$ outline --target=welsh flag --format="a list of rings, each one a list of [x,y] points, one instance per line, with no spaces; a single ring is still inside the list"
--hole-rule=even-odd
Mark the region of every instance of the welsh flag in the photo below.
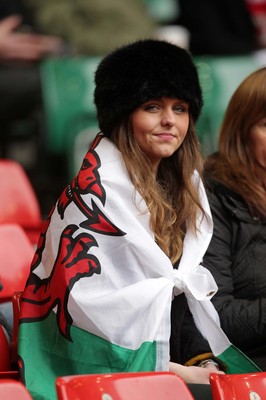
[[[149,225],[149,213],[142,197],[135,190],[129,178],[120,153],[108,139],[98,135],[83,161],[82,167],[78,175],[64,191],[48,218],[42,231],[22,300],[19,334],[19,355],[21,374],[34,400],[56,400],[55,379],[59,376],[78,374],[168,370],[171,302],[174,295],[185,293],[196,324],[211,345],[213,353],[229,365],[229,372],[251,372],[260,370],[251,361],[230,343],[220,328],[218,316],[210,301],[217,288],[212,276],[200,263],[209,243],[212,233],[212,222],[205,192],[196,171],[193,179],[201,194],[203,206],[207,216],[198,220],[199,231],[196,238],[188,228],[185,239],[183,255],[177,272],[173,269],[170,261],[157,245]]]

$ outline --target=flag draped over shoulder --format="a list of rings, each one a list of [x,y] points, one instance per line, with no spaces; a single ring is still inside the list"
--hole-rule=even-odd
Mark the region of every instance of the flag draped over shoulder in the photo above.
[[[169,259],[156,244],[149,223],[149,214],[144,201],[134,188],[129,178],[120,153],[108,139],[99,134],[85,157],[79,174],[65,190],[47,219],[40,238],[22,300],[19,333],[19,352],[21,373],[34,399],[56,399],[55,378],[63,375],[128,371],[168,370],[171,302],[173,295],[185,292],[192,313],[197,325],[210,344],[215,355],[226,361],[230,350],[242,358],[240,364],[235,356],[235,371],[239,372],[239,365],[244,368],[243,372],[258,370],[248,359],[232,346],[220,328],[218,316],[210,301],[217,288],[212,276],[200,263],[209,243],[212,233],[212,222],[206,195],[201,182],[196,173],[194,179],[202,195],[202,203],[207,216],[199,221],[199,233],[196,238],[188,229],[185,239],[183,254],[178,271],[174,271]]]

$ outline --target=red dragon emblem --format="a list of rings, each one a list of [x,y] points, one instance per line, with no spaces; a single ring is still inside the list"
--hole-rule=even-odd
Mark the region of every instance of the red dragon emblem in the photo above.
[[[62,220],[66,209],[72,201],[82,212],[86,219],[79,225],[90,231],[113,236],[122,236],[126,234],[115,226],[103,213],[91,199],[91,208],[84,201],[81,195],[91,194],[100,199],[104,206],[106,194],[101,182],[98,170],[101,164],[99,157],[95,150],[102,137],[98,136],[84,159],[81,170],[78,175],[65,190],[59,200],[56,209],[52,210],[43,228],[32,264],[31,270],[22,299],[20,322],[31,322],[45,319],[56,306],[56,314],[58,327],[61,333],[67,340],[71,340],[70,329],[73,321],[68,311],[67,306],[70,291],[78,280],[84,277],[88,277],[101,272],[101,267],[99,261],[90,251],[91,246],[98,246],[97,242],[91,234],[84,232],[75,235],[79,227],[73,224],[66,226],[61,235],[56,258],[50,276],[44,279],[39,278],[34,272],[41,262],[46,240],[46,234],[53,212],[57,211]]]

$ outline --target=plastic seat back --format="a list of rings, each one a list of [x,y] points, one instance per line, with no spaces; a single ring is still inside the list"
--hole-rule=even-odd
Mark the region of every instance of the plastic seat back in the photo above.
[[[217,150],[217,140],[220,127],[226,108],[233,93],[245,77],[260,67],[258,60],[253,55],[244,55],[242,56],[201,56],[193,57],[199,72],[200,83],[202,87],[204,103],[203,109],[197,124],[197,130],[204,154],[207,155]]]
[[[2,325],[0,323],[0,372],[7,371],[11,370],[11,352],[10,345],[7,334],[4,329]]]
[[[42,221],[41,213],[39,203],[30,181],[22,166],[18,162],[11,160],[0,160],[0,224],[9,223],[14,223],[20,225],[30,235],[28,235],[32,243],[37,243],[37,240],[34,235],[34,231],[36,231],[38,235],[41,229]]]
[[[72,57],[61,59],[47,59],[41,63],[41,75],[45,115],[47,124],[47,142],[48,150],[51,154],[66,156],[69,171],[69,175],[73,176],[75,167],[73,157],[75,157],[76,145],[76,139],[81,132],[88,131],[88,141],[84,146],[83,157],[85,154],[90,142],[96,135],[99,130],[96,114],[96,109],[93,101],[94,83],[94,73],[102,57]]]
[[[75,133],[72,131],[77,128],[77,123],[80,123],[79,130],[86,127],[90,119],[96,118],[96,110],[93,102],[94,82],[94,73],[98,64],[102,58],[99,57],[82,57],[78,58],[48,59],[41,64],[41,75],[42,81],[44,102],[47,124],[47,141],[50,151],[58,154],[65,153],[68,142]]]
[[[144,0],[144,2],[147,8],[149,13],[155,20],[156,21],[161,24],[167,24],[168,21],[173,20],[178,17],[178,11],[179,13],[178,5],[175,0]]]
[[[18,359],[18,336],[19,322],[20,314],[21,302],[23,294],[23,292],[21,291],[15,291],[12,296],[13,316],[13,329],[11,345],[11,356],[13,365],[17,365]]]
[[[184,381],[179,377],[169,372],[141,372],[139,373],[126,373],[82,375],[61,377],[57,378],[56,385],[58,400],[90,399],[97,400],[130,400],[134,399],[143,400],[193,400],[193,397]]]
[[[15,380],[9,379],[0,379],[0,399],[9,400],[32,400],[32,398],[30,394],[24,385],[20,382]]]
[[[266,372],[255,372],[257,373],[237,374],[228,374],[220,375],[213,373],[210,376],[210,382],[213,396],[213,400],[262,400],[266,399]]]
[[[12,301],[12,296],[15,291],[23,291],[30,271],[30,267],[34,254],[34,249],[23,229],[19,225],[13,224],[0,224],[0,280],[1,284],[0,297],[0,302]]]
[[[4,329],[2,325],[0,323],[0,381],[1,383],[2,379],[8,379],[6,378],[17,380],[21,379],[20,378],[18,368],[13,368],[12,359],[12,353],[10,345],[10,340],[7,333]],[[2,399],[1,394],[0,397]]]

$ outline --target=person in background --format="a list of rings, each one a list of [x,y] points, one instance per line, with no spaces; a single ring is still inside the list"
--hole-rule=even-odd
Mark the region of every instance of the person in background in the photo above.
[[[60,55],[64,46],[62,40],[57,37],[40,33],[29,11],[24,5],[24,1],[16,0],[0,1],[0,157],[14,159],[21,164],[28,174],[40,201],[42,213],[46,216],[51,206],[50,198],[55,186],[48,173],[48,165],[45,129],[45,120],[43,108],[42,86],[40,72],[40,65],[42,61],[52,56]]]
[[[52,36],[40,35],[36,29],[31,17],[21,1],[11,0],[9,1],[2,1],[0,5],[0,97],[6,101],[0,101],[0,119],[2,126],[4,121],[8,121],[25,117],[31,113],[41,105],[41,86],[38,67],[38,62],[48,56],[58,54],[60,50],[62,43],[59,38]],[[1,131],[0,135],[4,135],[3,131]]]
[[[186,27],[190,33],[190,44],[189,48],[193,56],[207,55],[220,56],[232,55],[232,56],[248,54],[258,50],[259,46],[257,41],[256,28],[246,3],[245,0],[206,0],[202,1],[192,0],[176,0],[178,4],[179,12],[176,19],[172,23]]]
[[[249,10],[251,18],[255,27],[256,34],[258,47],[260,49],[265,49],[266,52],[266,0],[245,0],[246,5],[248,10]]]
[[[157,24],[155,20],[150,13],[145,0],[100,0],[94,1],[74,0],[62,0],[58,3],[53,0],[23,0],[25,4],[32,14],[37,25],[42,33],[48,35],[53,35],[61,38],[67,45],[72,55],[100,56],[104,56],[115,48],[124,44],[130,42],[140,39],[151,37]]]
[[[2,100],[0,102],[0,118],[1,138],[7,133],[5,127],[10,122],[28,117],[41,107],[42,101],[42,93],[39,73],[38,62],[48,56],[57,53],[60,47],[60,40],[53,37],[45,36],[30,32],[21,32],[17,30],[21,25],[23,20],[21,15],[10,15],[0,20],[0,96]],[[3,156],[8,156],[8,154],[3,154]]]
[[[219,133],[218,152],[209,156],[205,163],[204,173],[208,190],[208,195],[214,223],[214,234],[204,258],[203,265],[211,271],[218,285],[218,291],[212,300],[219,314],[222,327],[229,339],[259,365],[261,369],[266,370],[266,238],[266,66],[250,74],[240,85],[233,94],[227,108]]]

